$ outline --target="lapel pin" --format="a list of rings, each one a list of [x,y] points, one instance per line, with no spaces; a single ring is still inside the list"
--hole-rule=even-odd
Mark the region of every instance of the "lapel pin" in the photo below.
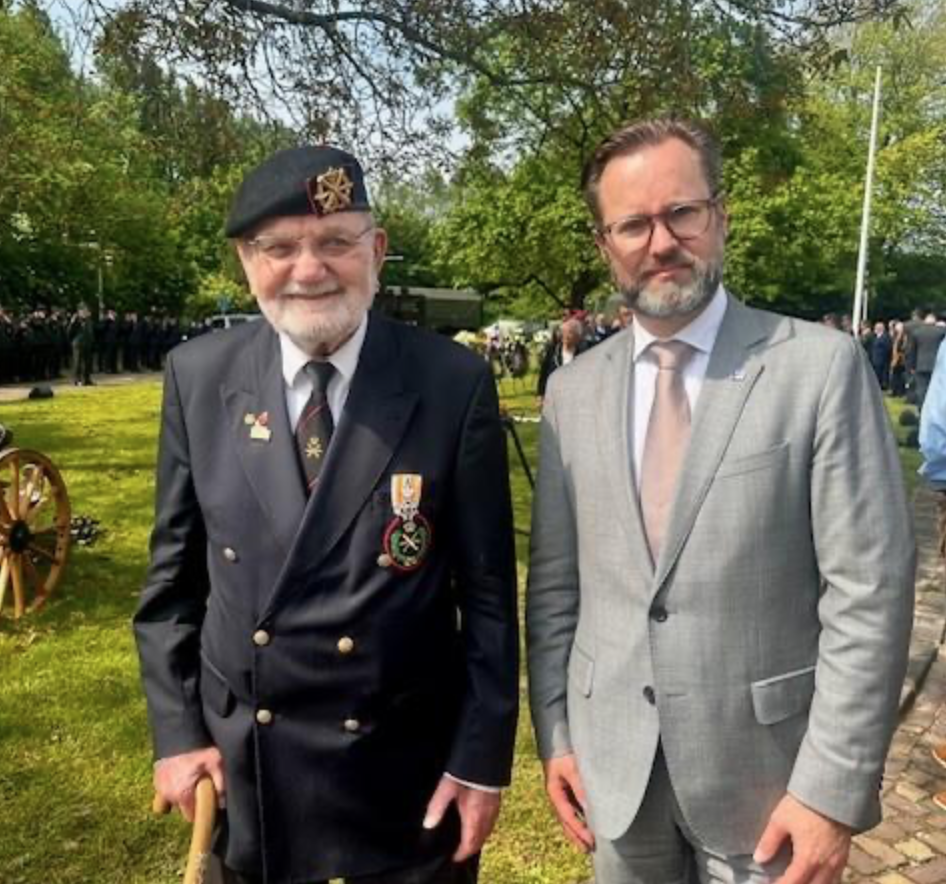
[[[244,421],[250,425],[250,440],[269,442],[272,436],[272,432],[268,426],[268,412],[264,412],[257,416],[247,414]]]

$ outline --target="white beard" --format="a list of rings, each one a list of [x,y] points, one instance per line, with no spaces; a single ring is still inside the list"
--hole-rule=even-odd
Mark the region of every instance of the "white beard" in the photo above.
[[[296,287],[287,287],[276,300],[260,301],[260,308],[266,318],[276,330],[285,334],[303,351],[312,355],[322,355],[333,352],[355,332],[373,302],[373,293],[364,297],[359,293],[347,292],[342,295],[330,295],[331,301],[320,303],[316,300],[310,307],[307,302],[293,297],[306,295],[315,298],[337,290],[337,285],[320,289],[302,290]]]

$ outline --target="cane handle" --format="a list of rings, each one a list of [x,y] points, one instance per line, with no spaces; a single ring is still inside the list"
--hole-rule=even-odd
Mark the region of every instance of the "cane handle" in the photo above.
[[[204,884],[210,852],[217,807],[217,794],[211,778],[207,777],[198,782],[196,789],[196,804],[192,835],[184,879],[184,884]]]
[[[183,884],[204,884],[210,854],[210,850],[217,809],[217,794],[212,780],[208,777],[203,777],[196,786],[195,805],[195,815]],[[171,804],[159,794],[155,794],[152,807],[155,814],[167,814],[171,809]]]

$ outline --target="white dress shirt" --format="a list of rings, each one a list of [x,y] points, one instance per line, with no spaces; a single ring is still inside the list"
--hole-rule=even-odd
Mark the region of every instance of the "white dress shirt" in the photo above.
[[[639,321],[634,321],[634,349],[633,358],[635,366],[631,405],[631,437],[633,441],[633,465],[636,484],[639,492],[641,467],[647,428],[654,399],[657,371],[657,363],[652,352],[648,348],[657,338],[644,329]],[[709,359],[726,311],[727,295],[721,284],[709,304],[692,322],[672,336],[671,340],[679,340],[692,346],[696,350],[683,368],[683,380],[689,403],[691,415],[695,414],[696,405],[708,365]]]
[[[352,379],[356,370],[367,330],[368,318],[366,313],[358,327],[349,339],[330,355],[328,360],[336,370],[330,380],[327,392],[328,405],[337,428],[350,390]],[[287,411],[291,427],[294,431],[313,389],[312,380],[304,370],[305,365],[313,359],[298,347],[285,333],[279,332],[283,376],[285,384]]]

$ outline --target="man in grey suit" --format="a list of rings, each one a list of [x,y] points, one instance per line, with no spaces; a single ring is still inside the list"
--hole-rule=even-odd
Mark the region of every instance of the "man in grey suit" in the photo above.
[[[551,377],[543,410],[527,610],[532,712],[549,795],[566,834],[582,849],[593,850],[597,884],[672,884],[676,882],[832,882],[840,880],[853,832],[874,826],[880,819],[879,788],[904,673],[911,621],[915,553],[897,453],[873,374],[858,342],[832,329],[748,308],[729,295],[721,284],[728,219],[721,200],[719,152],[708,133],[692,122],[659,120],[634,123],[604,140],[586,167],[582,186],[595,222],[597,244],[637,321]]]

